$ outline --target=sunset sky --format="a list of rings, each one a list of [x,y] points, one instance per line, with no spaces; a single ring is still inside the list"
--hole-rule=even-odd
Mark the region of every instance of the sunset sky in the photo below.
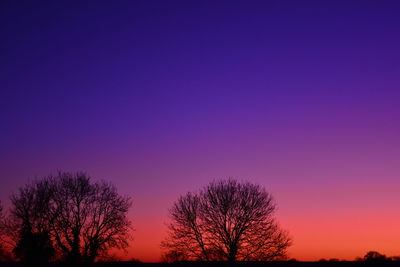
[[[58,171],[86,171],[92,178],[113,181],[121,194],[132,196],[134,204],[130,214],[135,226],[134,239],[124,259],[137,258],[144,261],[158,261],[161,255],[160,242],[165,236],[168,209],[180,194],[197,189],[215,179],[231,177],[260,184],[273,194],[278,205],[277,218],[283,228],[288,230],[294,241],[288,256],[301,260],[317,260],[321,258],[354,259],[372,249],[391,256],[400,254],[400,1],[138,1],[42,1],[1,1],[0,9],[0,199],[7,204],[9,195],[30,180]]]

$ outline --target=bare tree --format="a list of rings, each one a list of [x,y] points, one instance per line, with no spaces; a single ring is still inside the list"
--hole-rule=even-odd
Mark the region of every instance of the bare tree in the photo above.
[[[162,247],[167,250],[164,258],[178,257],[178,259],[207,261],[214,260],[241,261],[265,261],[282,259],[286,257],[286,251],[291,242],[286,231],[281,230],[274,217],[276,206],[271,195],[261,186],[249,183],[241,183],[232,179],[212,182],[197,193],[188,193],[178,199],[170,210],[171,223],[169,225],[169,234],[166,240],[162,242]]]
[[[32,232],[36,233],[40,233],[45,231],[49,231],[51,218],[51,200],[55,194],[52,182],[50,179],[46,178],[32,183],[19,188],[18,193],[11,195],[11,202],[12,206],[11,213],[11,219],[15,222],[15,226],[21,231],[27,229]]]
[[[56,176],[50,176],[34,182],[21,189],[18,194],[12,196],[12,213],[21,233],[29,229],[33,234],[42,233],[48,234],[52,243],[56,248],[60,257],[70,262],[93,262],[99,256],[103,255],[111,248],[123,249],[127,247],[130,237],[131,223],[127,216],[128,211],[131,205],[131,200],[127,197],[120,196],[114,186],[105,182],[92,182],[89,176],[84,173],[60,173]]]

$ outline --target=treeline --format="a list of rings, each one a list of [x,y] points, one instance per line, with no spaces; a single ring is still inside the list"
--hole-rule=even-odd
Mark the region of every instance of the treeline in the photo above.
[[[130,197],[120,195],[113,184],[103,181],[94,181],[85,173],[60,173],[37,179],[27,184],[10,196],[11,206],[6,212],[0,202],[0,261],[15,260],[31,263],[42,263],[53,261],[72,263],[88,263],[106,259],[110,250],[126,249],[132,240],[132,224],[127,214],[132,204]],[[165,252],[162,258],[163,262],[194,261],[267,261],[285,259],[287,249],[292,242],[286,231],[281,230],[274,217],[276,205],[271,195],[261,186],[229,179],[211,182],[196,192],[189,192],[179,197],[170,210],[170,218],[168,237],[160,243]]]
[[[391,261],[396,262],[400,262],[400,256],[391,256],[389,257],[376,251],[370,251],[366,253],[363,258],[358,257],[357,256],[356,261],[377,262],[377,263],[381,262],[389,262]]]
[[[125,250],[132,241],[132,223],[127,215],[132,204],[131,197],[120,195],[114,185],[105,181],[94,181],[85,173],[80,172],[76,173],[60,172],[57,174],[37,179],[20,188],[10,196],[10,206],[6,211],[0,202],[0,261],[19,261],[32,264],[41,264],[52,261],[71,263],[91,263],[107,259],[111,250]],[[275,218],[276,203],[270,193],[259,185],[232,179],[213,181],[196,192],[189,192],[179,197],[169,211],[168,236],[160,243],[163,250],[162,261],[167,263],[176,262],[216,262],[224,261],[235,262],[278,261],[287,260],[287,250],[292,242],[288,232],[281,229]],[[387,257],[377,252],[371,251],[358,261],[378,262],[399,260],[399,257]]]
[[[76,173],[60,172],[58,174],[37,179],[20,188],[10,196],[10,206],[6,211],[0,202],[0,261],[18,261],[37,265],[52,261],[68,263],[91,263],[107,259],[111,250],[127,248],[132,240],[132,223],[127,215],[132,205],[131,197],[121,196],[114,185],[105,181],[94,181],[85,173],[80,172]],[[164,251],[162,262],[218,262],[222,261],[237,262],[278,261],[287,260],[287,250],[292,242],[288,233],[280,228],[275,218],[276,203],[271,195],[260,185],[229,179],[213,181],[196,192],[189,192],[179,197],[169,211],[168,237],[160,243]],[[379,263],[399,261],[400,257],[388,257],[375,251],[370,251],[362,258],[357,258],[356,261]],[[326,260],[322,259],[318,262],[339,262],[334,259]]]

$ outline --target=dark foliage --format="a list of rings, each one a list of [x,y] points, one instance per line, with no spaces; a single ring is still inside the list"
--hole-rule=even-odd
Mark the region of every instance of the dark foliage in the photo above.
[[[390,259],[386,257],[387,256],[376,251],[369,251],[369,253],[368,251],[364,257],[364,260],[367,261],[385,261]]]
[[[52,242],[48,233],[46,232],[34,233],[29,229],[24,229],[21,233],[17,246],[13,250],[14,255],[15,253],[16,258],[24,262],[34,264],[42,264],[47,262],[54,257],[55,251]]]

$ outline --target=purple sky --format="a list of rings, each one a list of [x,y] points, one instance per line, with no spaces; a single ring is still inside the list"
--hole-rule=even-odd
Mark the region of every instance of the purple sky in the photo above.
[[[279,206],[278,218],[291,233],[295,242],[291,254],[297,258],[314,259],[321,257],[355,257],[369,248],[361,246],[369,242],[387,254],[400,250],[387,231],[388,239],[380,240],[364,232],[349,241],[348,217],[367,223],[375,210],[382,219],[370,227],[392,229],[384,222],[395,221],[400,225],[398,211],[400,183],[400,1],[207,1],[94,1],[90,3],[61,1],[30,2],[2,1],[0,5],[0,180],[0,199],[5,201],[10,193],[33,178],[57,171],[86,171],[96,179],[107,179],[115,183],[123,194],[131,195],[135,202],[132,214],[136,230],[132,255],[145,260],[156,260],[159,256],[159,243],[164,233],[167,210],[178,195],[196,189],[215,178],[233,177],[260,183],[275,195]],[[328,231],[336,233],[334,225],[316,232],[317,225],[340,218],[342,225],[337,231],[338,243],[353,242],[349,249],[342,251],[340,246],[323,248],[318,242]],[[348,230],[342,238],[340,229]]]

